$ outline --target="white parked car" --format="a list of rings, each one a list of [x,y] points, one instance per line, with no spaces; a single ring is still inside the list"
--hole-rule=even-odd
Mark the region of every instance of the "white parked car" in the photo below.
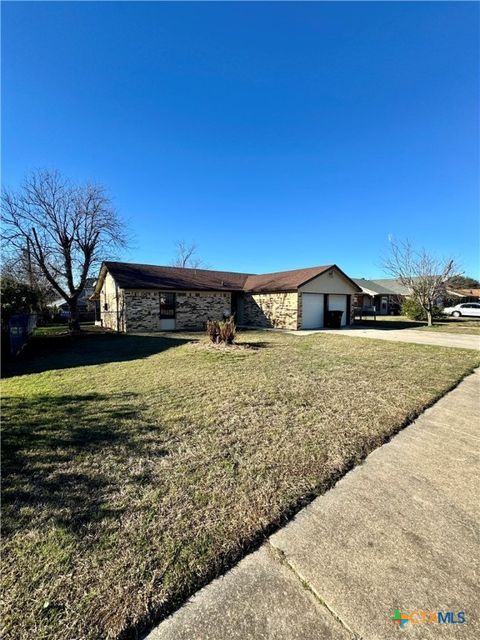
[[[443,309],[443,314],[455,317],[467,316],[474,317],[480,317],[480,303],[462,303],[452,307],[447,307]]]

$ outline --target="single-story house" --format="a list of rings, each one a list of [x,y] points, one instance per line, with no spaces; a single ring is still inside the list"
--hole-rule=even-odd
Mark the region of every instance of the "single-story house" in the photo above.
[[[354,282],[361,288],[362,292],[353,297],[354,315],[391,315],[400,313],[402,302],[410,296],[410,290],[397,279],[389,278],[384,278],[373,280],[368,280],[364,278],[353,278]],[[452,305],[467,302],[480,302],[480,288],[456,289],[450,288],[447,283],[443,294],[439,296],[436,302],[437,306]]]
[[[323,328],[329,310],[342,311],[341,325],[350,324],[352,296],[362,291],[336,264],[259,275],[198,269],[113,262],[103,262],[93,295],[99,300],[102,325],[116,331],[127,332],[203,329],[208,319],[220,319],[225,315],[233,313],[239,326],[291,329]]]
[[[355,295],[353,303],[355,314],[362,315],[394,315],[399,313],[402,302],[409,292],[401,283],[393,279],[370,280],[363,278],[353,278],[354,282],[361,288],[361,293]]]

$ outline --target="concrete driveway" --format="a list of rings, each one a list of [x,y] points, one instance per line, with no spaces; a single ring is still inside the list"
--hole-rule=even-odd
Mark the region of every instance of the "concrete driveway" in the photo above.
[[[353,326],[340,329],[329,329],[311,330],[291,331],[290,334],[299,336],[317,333],[325,333],[336,334],[351,337],[359,337],[391,341],[402,342],[449,347],[480,350],[480,336],[474,335],[460,334],[413,329],[402,329],[370,328]]]

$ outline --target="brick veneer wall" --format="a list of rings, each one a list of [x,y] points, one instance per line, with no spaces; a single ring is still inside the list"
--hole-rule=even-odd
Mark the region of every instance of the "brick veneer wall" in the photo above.
[[[260,327],[291,329],[295,330],[299,328],[298,297],[297,292],[276,292],[272,293],[250,294],[244,294],[243,315],[243,321],[245,325]]]
[[[159,290],[134,290],[126,289],[124,292],[125,299],[126,331],[130,332],[139,331],[143,332],[160,331],[159,302]]]
[[[143,332],[160,331],[159,302],[159,290],[116,289],[114,279],[108,273],[101,294],[101,316],[105,327],[115,330],[133,332]],[[243,324],[258,327],[271,327],[289,329],[298,329],[301,316],[301,297],[295,292],[273,292],[275,293],[243,294]],[[206,292],[176,292],[176,309],[175,328],[183,330],[203,330],[208,319],[221,319],[225,310],[231,311],[231,292]],[[109,310],[103,309],[106,302]]]
[[[176,308],[175,329],[204,329],[208,319],[221,319],[225,310],[231,311],[231,292],[197,292],[191,291],[189,292],[176,292]],[[156,290],[132,290],[126,289],[124,293],[125,303],[126,331],[131,332],[139,331],[141,332],[160,331],[160,307],[159,298],[160,292]]]
[[[224,310],[231,312],[231,292],[190,292],[178,292],[176,296],[176,329],[204,329],[208,319],[222,320]]]

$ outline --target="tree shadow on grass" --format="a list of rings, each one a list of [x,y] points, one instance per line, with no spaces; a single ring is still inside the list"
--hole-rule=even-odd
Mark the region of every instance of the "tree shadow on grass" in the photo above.
[[[38,396],[27,398],[7,397],[3,399],[2,472],[2,533],[7,536],[17,531],[54,523],[77,535],[84,526],[107,519],[118,519],[125,507],[118,508],[118,501],[112,500],[130,461],[165,456],[168,452],[162,445],[162,434],[158,425],[138,424],[140,407],[136,403],[136,394],[104,395],[93,393],[84,395]]]
[[[109,333],[87,333],[76,336],[64,335],[34,336],[29,343],[23,353],[16,358],[4,364],[2,371],[3,377],[43,372],[43,371],[127,361],[145,358],[192,341],[195,338],[189,339],[159,335],[136,335]]]
[[[403,320],[389,320],[375,319],[377,320],[372,319],[360,320],[355,320],[354,326],[387,330],[412,329],[419,329],[427,324],[426,322]]]

